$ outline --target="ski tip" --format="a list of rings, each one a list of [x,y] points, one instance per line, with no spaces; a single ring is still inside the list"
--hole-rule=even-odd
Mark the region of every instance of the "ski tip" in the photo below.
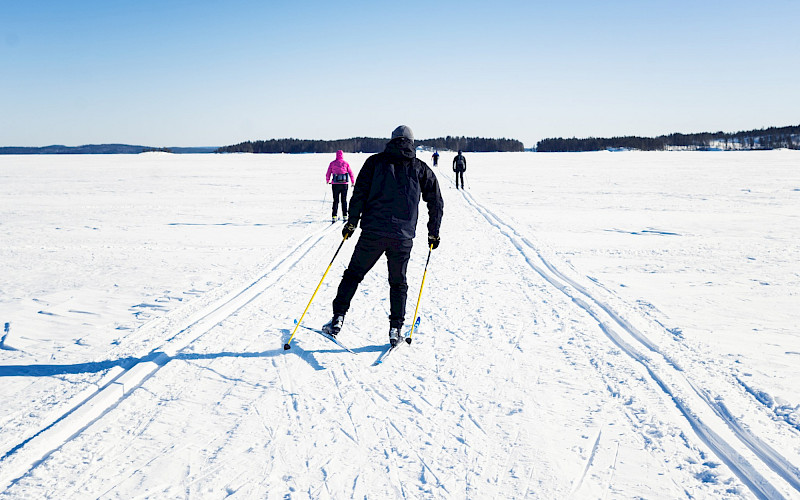
[[[283,349],[285,350],[289,350],[291,347],[287,342],[285,345],[284,343]]]

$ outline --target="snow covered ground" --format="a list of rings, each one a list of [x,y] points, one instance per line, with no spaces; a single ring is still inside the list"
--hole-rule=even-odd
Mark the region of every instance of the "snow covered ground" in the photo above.
[[[433,252],[422,297],[420,332],[381,366],[372,366],[388,338],[386,267],[379,263],[360,287],[340,338],[357,353],[349,354],[315,334],[299,329],[290,352],[282,349],[341,239],[340,224],[330,225],[330,196],[322,178],[332,155],[258,155],[0,156],[0,388],[0,495],[7,498],[800,498],[800,263],[800,154],[795,151],[735,152],[468,154],[467,191],[454,190],[447,152],[437,172],[446,198],[441,247]],[[303,322],[318,327],[330,317],[330,303],[354,244],[347,241]],[[418,237],[409,268],[409,325],[427,255],[423,234]],[[368,155],[345,155],[356,171]]]

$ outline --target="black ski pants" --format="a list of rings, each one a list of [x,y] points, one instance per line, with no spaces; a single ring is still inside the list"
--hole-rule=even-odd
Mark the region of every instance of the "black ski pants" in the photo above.
[[[455,175],[456,187],[458,190],[459,181],[459,177],[461,182],[461,187],[463,190],[464,186],[464,171],[455,171]]]
[[[332,216],[337,216],[338,210],[339,201],[341,200],[342,207],[343,217],[346,218],[348,214],[347,200],[348,184],[332,184],[333,200]]]
[[[345,314],[348,310],[352,299],[360,283],[385,252],[388,266],[388,279],[390,287],[390,326],[400,328],[404,323],[407,292],[406,272],[413,243],[411,239],[404,240],[384,237],[370,233],[362,233],[356,245],[350,262],[342,277],[333,306],[334,315]]]

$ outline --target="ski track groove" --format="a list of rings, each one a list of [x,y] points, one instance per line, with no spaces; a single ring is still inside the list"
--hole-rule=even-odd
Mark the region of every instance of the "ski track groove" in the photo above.
[[[395,490],[398,498],[408,498],[405,489],[404,483],[400,478],[398,473],[399,467],[398,459],[400,454],[395,445],[391,445],[384,448],[384,455],[386,459],[392,462],[389,468],[389,474],[392,478],[391,484]],[[388,425],[384,425],[382,428],[387,442],[392,443]],[[385,419],[384,424],[388,423],[392,425],[390,419]]]
[[[291,271],[308,253],[313,247],[325,238],[336,225],[327,225],[308,235],[273,261],[266,272],[242,289],[236,289],[192,315],[184,324],[188,322],[188,326],[175,328],[176,332],[168,336],[160,348],[152,351],[149,359],[142,358],[136,363],[124,369],[92,394],[69,409],[50,424],[12,448],[0,458],[0,490],[5,491],[28,475],[50,456],[114,409],[125,399],[164,366],[180,351],[235,314],[273,286],[279,279]]]
[[[226,439],[221,445],[217,445],[214,453],[206,464],[210,466],[203,470],[202,465],[196,474],[191,474],[191,463],[187,464],[187,469],[180,485],[185,489],[186,498],[192,497],[190,487],[216,473],[224,466],[235,465],[234,469],[241,470],[240,466],[246,462],[246,457],[218,460],[219,453],[227,447],[238,429],[249,416],[251,411],[255,411],[265,429],[274,439],[274,433],[265,424],[257,407],[253,405],[252,410],[248,408],[243,416],[236,420],[235,424],[226,434]],[[134,477],[168,453],[174,454],[187,448],[197,446],[196,442],[187,442],[177,446],[173,444],[162,448],[152,456],[138,461],[131,472],[104,492],[100,497],[105,497],[126,481]],[[197,374],[203,370],[208,370],[223,380],[233,380],[206,366],[202,366],[189,360],[187,365],[196,372],[187,377],[181,385],[169,387],[171,393],[183,393],[187,385],[197,378]],[[152,416],[139,423],[133,433],[138,437],[142,437],[147,429],[156,421]],[[219,400],[223,400],[233,394],[236,384],[224,384],[226,390]],[[122,455],[133,446],[133,441],[125,441],[123,449],[115,455]],[[211,446],[218,438],[214,436],[205,442],[204,447]],[[243,471],[230,479],[229,484],[247,472]],[[105,467],[101,464],[99,468],[93,471],[92,475],[95,476]],[[77,489],[81,486],[76,484],[72,491],[77,495]],[[221,359],[211,359],[210,363],[219,363]],[[247,351],[253,343],[249,342],[244,350]],[[160,398],[157,394],[150,392],[153,397]],[[74,495],[65,495],[70,498]],[[258,387],[250,384],[254,388]]]
[[[488,209],[471,194],[461,189],[462,198],[471,206],[492,226],[508,238],[531,268],[549,283],[568,297],[595,320],[607,337],[629,357],[644,367],[654,382],[674,403],[699,438],[737,475],[753,494],[762,499],[785,498],[782,494],[742,455],[730,441],[725,439],[712,429],[686,400],[690,395],[677,393],[680,381],[690,387],[690,392],[695,392],[701,402],[717,416],[727,429],[754,454],[757,459],[786,481],[796,490],[800,491],[800,471],[775,450],[740,425],[730,413],[721,409],[719,405],[712,403],[712,399],[698,390],[685,371],[651,341],[600,299],[596,298],[591,292],[566,276],[544,257],[540,251],[514,228]],[[614,329],[602,318],[592,305],[592,302],[629,336],[665,361],[665,366],[671,368],[677,375],[678,380],[671,384],[658,374],[657,361],[644,355],[617,335]]]
[[[351,412],[351,406],[349,406],[345,403],[340,384],[338,379],[333,371],[331,371],[330,375],[337,389],[339,404],[344,408],[353,429],[353,436],[352,436],[340,427],[341,431],[356,444],[360,444],[360,440],[358,437],[358,429]],[[349,382],[350,378],[345,374],[345,377]]]
[[[744,428],[730,412],[724,402],[712,399],[706,391],[702,391],[692,384],[692,387],[695,391],[714,411],[719,417],[728,423],[740,440],[766,463],[771,468],[796,489],[800,492],[800,470],[792,464],[775,450],[756,436]]]
[[[414,498],[406,490],[404,483],[397,474],[397,470],[404,468],[399,465],[398,458],[408,458],[397,449],[397,445],[391,438],[389,431],[390,427],[394,429],[408,449],[416,455],[419,464],[435,478],[437,483],[435,486],[449,493],[447,489],[435,473],[405,437],[402,432],[391,419],[386,419],[389,425],[382,427],[388,441],[384,448],[384,456],[392,462],[389,466],[390,474],[394,476],[394,485],[399,485],[399,495],[403,498]],[[380,404],[380,399],[385,404],[394,405],[395,401],[406,405],[417,414],[424,416],[424,412],[419,409],[419,405],[411,401],[410,397],[415,397],[432,407],[409,383],[403,382],[411,391],[405,398],[399,394],[391,399],[386,396],[371,383],[362,380],[358,382],[360,392],[370,392],[375,395],[370,397],[374,404]],[[344,407],[343,398],[338,379],[334,376],[343,408]],[[354,428],[358,429],[349,410],[346,409]],[[398,383],[393,384],[398,391],[402,389]],[[352,378],[345,373],[345,378],[352,383]],[[423,431],[423,429],[419,424],[415,423],[418,430]],[[390,456],[388,449],[394,452]],[[364,387],[370,390],[365,391]],[[371,366],[365,369],[373,368]],[[346,372],[346,368],[342,368]]]
[[[581,476],[572,490],[570,494],[572,497],[579,490],[592,464],[597,453],[602,434],[602,427],[598,432],[597,436],[595,440],[589,456],[583,469]]]
[[[515,444],[519,442],[520,430],[517,426],[514,438],[509,441],[509,450],[505,455],[505,459],[502,467],[500,467],[495,480],[495,485],[499,487],[503,484],[503,481],[506,474],[514,468],[509,465],[516,460],[511,460],[517,456],[517,446]]]
[[[617,461],[619,453],[619,442],[617,442],[614,458],[611,469],[611,474],[608,480],[608,483],[604,489],[604,499],[607,498],[612,486],[614,477],[616,470]],[[687,497],[690,496],[687,492]]]
[[[417,457],[417,458],[424,468],[426,470],[431,474],[436,481],[436,487],[441,489],[450,494],[450,492],[434,471],[430,467],[420,454],[417,452],[415,447],[410,444],[401,431],[391,419],[387,419],[391,426],[406,445]],[[425,484],[424,480],[422,484]]]

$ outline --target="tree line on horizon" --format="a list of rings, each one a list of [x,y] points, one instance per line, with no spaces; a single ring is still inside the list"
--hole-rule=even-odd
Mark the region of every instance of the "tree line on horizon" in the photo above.
[[[713,149],[736,150],[745,149],[750,150],[783,148],[800,149],[800,125],[796,126],[776,127],[731,133],[719,132],[705,132],[688,134],[676,133],[654,137],[645,137],[631,136],[604,138],[550,138],[539,141],[536,147],[536,152],[574,152],[597,151],[612,149],[632,149],[646,151],[658,151],[672,149]]]
[[[289,138],[252,141],[248,141],[233,145],[217,148],[216,153],[334,153],[339,150],[349,153],[375,153],[383,151],[389,139],[385,138],[379,138],[357,137],[348,139],[332,140],[310,140]],[[415,145],[440,150],[444,150],[476,152],[517,152],[524,151],[524,145],[520,140],[502,138],[498,139],[491,138],[447,136],[438,138],[419,140],[415,141]]]

